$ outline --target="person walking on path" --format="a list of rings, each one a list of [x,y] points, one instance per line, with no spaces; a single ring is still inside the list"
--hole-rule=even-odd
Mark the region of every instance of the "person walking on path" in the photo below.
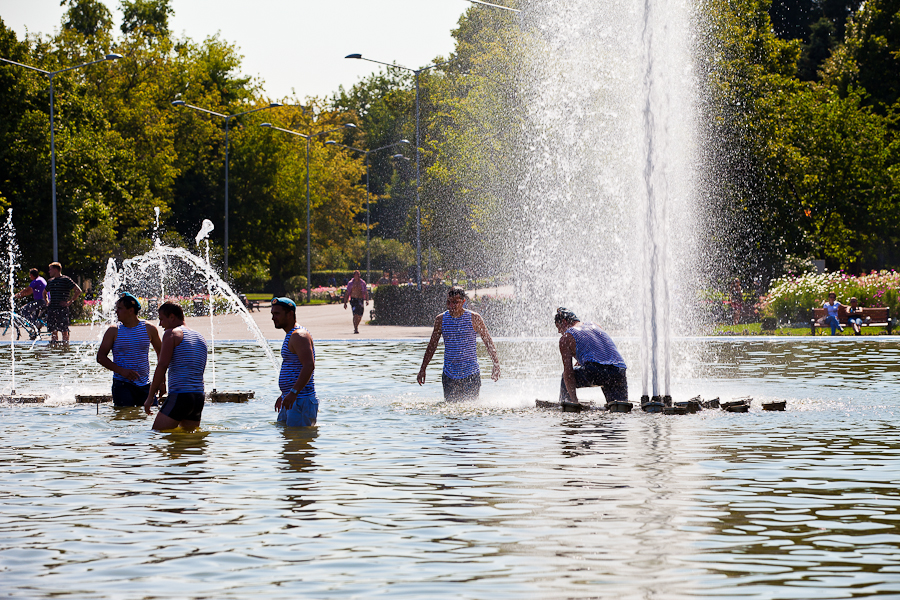
[[[40,276],[38,269],[33,268],[28,272],[31,279],[30,285],[19,292],[14,297],[18,299],[31,296],[32,300],[24,305],[19,312],[27,319],[32,322],[36,321],[46,304],[44,298],[43,292],[47,284],[46,280]]]
[[[359,334],[358,328],[364,313],[364,304],[368,305],[369,301],[367,283],[361,279],[360,271],[356,269],[352,278],[347,284],[346,290],[343,298],[344,308],[347,309],[348,299],[352,310],[354,330],[354,334]]]
[[[275,404],[275,409],[278,413],[278,421],[290,427],[307,427],[315,425],[317,420],[318,404],[315,391],[314,375],[315,365],[315,352],[313,340],[308,330],[296,323],[296,304],[288,298],[273,298],[271,308],[272,321],[275,327],[284,331],[285,335],[281,350],[282,364],[278,382],[281,393]]]
[[[112,387],[113,404],[117,407],[136,407],[142,405],[150,392],[149,366],[149,349],[151,344],[159,359],[161,348],[161,340],[157,328],[149,322],[139,319],[138,315],[142,307],[137,298],[131,294],[126,292],[120,296],[115,306],[118,325],[111,325],[104,334],[97,353],[97,362],[114,373]],[[160,390],[161,395],[165,394],[164,384]],[[111,361],[108,355],[111,350],[114,355]]]
[[[576,388],[600,386],[608,403],[613,402],[628,402],[628,397],[625,362],[609,335],[595,323],[582,323],[574,313],[566,308],[559,307],[555,316],[555,324],[560,335],[559,348],[564,368],[560,391],[560,403],[578,404]],[[577,360],[579,366],[573,366],[573,359]]]
[[[495,346],[483,320],[479,314],[464,308],[467,297],[465,291],[457,285],[448,290],[447,311],[436,316],[433,332],[425,353],[417,379],[418,385],[423,385],[426,378],[426,369],[436,351],[440,338],[443,337],[445,346],[442,379],[445,400],[452,401],[478,398],[480,392],[481,382],[480,370],[476,353],[476,333],[480,335],[493,362],[491,379],[496,382],[500,376],[500,366]]]
[[[69,328],[70,320],[70,313],[69,308],[82,292],[81,288],[70,278],[61,273],[62,266],[59,262],[49,264],[48,273],[51,278],[43,291],[44,300],[48,302],[47,311],[47,322],[48,330],[51,334],[51,343],[58,343],[57,333],[61,331],[63,343],[68,344],[70,336]]]
[[[150,409],[156,399],[157,394],[162,392],[168,370],[168,396],[158,413],[152,427],[156,430],[166,430],[180,427],[188,432],[199,427],[205,400],[204,375],[208,351],[206,342],[201,334],[184,325],[184,313],[179,305],[166,301],[158,309],[160,324],[165,330],[163,337],[159,359],[144,406],[145,413],[151,414]]]

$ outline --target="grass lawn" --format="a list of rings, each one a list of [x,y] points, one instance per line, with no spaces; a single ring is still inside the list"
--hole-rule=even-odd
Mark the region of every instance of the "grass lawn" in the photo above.
[[[717,324],[712,333],[714,335],[745,335],[756,336],[760,335],[765,336],[769,335],[780,336],[806,336],[811,337],[810,327],[794,328],[779,328],[772,331],[763,331],[761,328],[761,323],[748,323],[736,326],[729,324]],[[886,328],[876,327],[862,327],[862,336],[867,336],[882,335],[886,333]],[[817,328],[817,336],[830,336],[830,329]],[[843,334],[837,333],[837,336],[843,335],[844,336],[854,337],[852,328],[846,326]]]
[[[248,293],[246,295],[247,299],[253,301],[268,302],[272,299],[273,295],[264,293]],[[314,299],[308,304],[304,302],[298,305],[299,306],[317,305],[328,304],[327,300]]]

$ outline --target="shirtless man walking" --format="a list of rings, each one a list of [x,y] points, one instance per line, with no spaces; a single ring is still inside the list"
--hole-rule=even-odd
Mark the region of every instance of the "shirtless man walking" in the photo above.
[[[476,353],[476,334],[480,335],[493,362],[491,379],[496,382],[500,376],[499,361],[494,344],[483,320],[479,314],[463,307],[467,299],[465,291],[461,288],[454,286],[449,289],[447,303],[448,310],[436,317],[432,336],[427,347],[417,379],[420,385],[424,384],[426,377],[426,369],[434,354],[442,336],[445,344],[442,380],[445,401],[478,399],[481,383],[480,370]]]
[[[178,305],[170,302],[166,302],[158,308],[160,324],[165,330],[159,360],[144,406],[145,413],[151,414],[150,409],[163,386],[168,372],[168,398],[157,415],[152,428],[156,430],[164,430],[173,429],[179,426],[187,432],[199,427],[205,400],[204,375],[208,351],[206,342],[201,334],[185,326],[183,309]]]
[[[347,309],[348,299],[352,309],[354,330],[355,335],[359,333],[358,327],[364,313],[364,304],[368,305],[369,301],[367,285],[365,281],[361,279],[360,270],[355,270],[352,279],[348,282],[343,300],[345,309]]]

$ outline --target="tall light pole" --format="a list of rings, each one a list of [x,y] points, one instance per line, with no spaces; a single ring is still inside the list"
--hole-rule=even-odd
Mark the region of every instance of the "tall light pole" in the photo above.
[[[234,114],[227,115],[185,103],[183,100],[176,100],[171,102],[172,106],[180,107],[183,106],[219,117],[225,119],[225,139],[226,143],[225,156],[225,205],[224,228],[224,271],[227,279],[229,269],[229,132],[231,119],[259,111],[283,106],[279,103],[271,103],[267,106],[260,107]]]
[[[370,150],[365,150],[342,144],[332,140],[326,141],[325,145],[334,145],[356,151],[364,154],[366,173],[366,192],[367,196],[366,209],[366,247],[367,281],[371,282],[371,272],[369,242],[370,238],[370,199],[369,176],[369,154],[381,150],[404,144],[410,143],[407,139],[402,139],[397,142]]]
[[[420,175],[420,92],[419,77],[422,72],[454,62],[454,60],[447,61],[431,65],[418,69],[414,69],[403,66],[365,58],[360,54],[348,54],[345,58],[350,59],[358,59],[408,71],[415,74],[416,86],[416,213],[416,227],[417,277],[417,287],[421,291],[422,281],[421,256],[421,240],[420,193],[419,191]]]
[[[51,144],[51,175],[52,197],[52,227],[53,249],[53,261],[58,262],[57,206],[56,189],[55,146],[54,111],[54,80],[55,76],[65,72],[92,65],[111,60],[122,58],[120,54],[110,53],[101,59],[54,71],[49,71],[0,57],[1,61],[39,72],[47,76],[50,83],[50,122]]]
[[[307,209],[306,229],[307,235],[307,304],[311,299],[311,226],[310,179],[309,157],[310,153],[310,143],[313,138],[347,128],[356,128],[355,124],[349,123],[337,128],[312,134],[306,134],[274,126],[273,124],[267,122],[260,125],[262,126],[284,132],[289,134],[298,136],[306,140],[306,187]]]

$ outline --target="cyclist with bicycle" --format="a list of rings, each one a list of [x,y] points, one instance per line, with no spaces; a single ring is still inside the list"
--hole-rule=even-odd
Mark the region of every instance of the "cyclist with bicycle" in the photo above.
[[[24,298],[31,295],[33,299],[22,307],[18,312],[36,326],[39,332],[40,323],[37,323],[38,319],[44,311],[46,304],[43,297],[43,292],[47,284],[46,280],[40,276],[38,269],[32,268],[29,272],[31,279],[30,285],[19,292],[15,295],[16,299]]]

